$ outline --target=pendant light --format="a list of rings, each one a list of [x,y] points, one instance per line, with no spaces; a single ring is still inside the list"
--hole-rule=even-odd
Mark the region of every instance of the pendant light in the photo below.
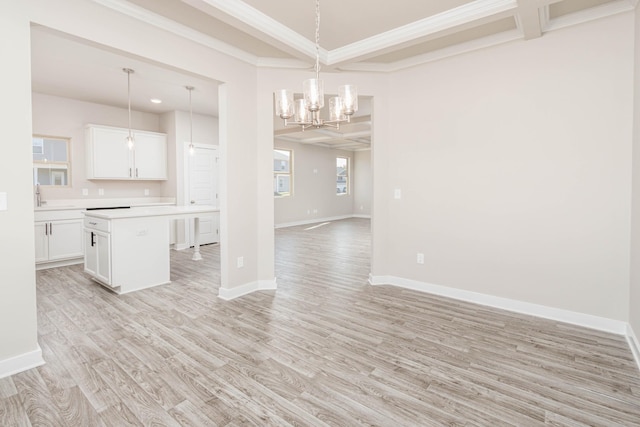
[[[329,120],[320,118],[320,111],[324,106],[324,94],[323,81],[319,78],[320,66],[319,56],[320,44],[319,28],[320,24],[320,11],[319,0],[316,0],[316,26],[315,39],[316,47],[315,78],[308,79],[303,82],[303,98],[294,100],[293,92],[286,90],[280,90],[275,94],[276,108],[276,113],[284,122],[285,126],[292,125],[299,125],[303,130],[312,127],[316,128],[329,127],[338,128],[341,122],[350,122],[350,118],[358,109],[358,102],[357,87],[349,84],[338,87],[338,96],[330,99]]]
[[[129,150],[133,150],[135,142],[132,132],[131,121],[131,105],[130,82],[130,77],[134,70],[129,68],[123,68],[123,72],[127,73],[127,84],[128,106],[128,135],[126,138],[127,145]]]
[[[193,125],[192,104],[192,92],[195,88],[192,86],[185,86],[185,87],[189,92],[189,103],[190,125],[189,153],[192,157],[193,156],[195,151],[195,148],[193,144]]]

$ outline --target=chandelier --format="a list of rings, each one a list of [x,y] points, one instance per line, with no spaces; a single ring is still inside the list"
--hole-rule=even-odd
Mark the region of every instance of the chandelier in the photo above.
[[[357,87],[349,84],[338,87],[338,96],[329,99],[329,121],[320,117],[321,110],[324,106],[324,92],[323,81],[319,78],[320,68],[319,54],[320,48],[319,28],[320,24],[320,15],[319,0],[316,0],[316,13],[315,44],[316,48],[315,77],[303,82],[303,97],[295,100],[293,92],[286,90],[280,90],[276,92],[276,114],[284,121],[284,126],[295,125],[299,126],[304,130],[312,127],[317,128],[328,127],[339,128],[340,123],[349,122],[351,117],[358,109],[358,102]]]

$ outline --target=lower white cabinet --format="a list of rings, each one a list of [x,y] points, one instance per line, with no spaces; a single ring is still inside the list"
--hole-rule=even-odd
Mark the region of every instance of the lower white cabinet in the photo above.
[[[109,233],[101,231],[88,229],[84,228],[85,242],[85,260],[84,271],[97,279],[107,285],[112,285],[111,274],[111,241]]]
[[[77,263],[82,263],[83,253],[83,239],[82,235],[83,223],[82,218],[74,219],[56,219],[36,221],[34,227],[35,232],[36,268],[39,269]],[[80,212],[73,212],[69,216],[79,216]]]

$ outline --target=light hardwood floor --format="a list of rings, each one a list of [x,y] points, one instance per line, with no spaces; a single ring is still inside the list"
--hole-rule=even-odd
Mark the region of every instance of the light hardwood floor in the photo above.
[[[78,265],[37,272],[39,339],[47,365],[0,380],[0,426],[28,425],[75,426],[172,425],[211,426],[360,426],[505,426],[640,426],[640,376],[624,337],[391,287],[368,286],[370,240],[368,220],[356,219],[333,222],[310,231],[298,226],[276,231],[278,291],[262,291],[227,303],[217,297],[219,247],[203,247],[204,262],[193,263],[188,252],[172,253],[172,284],[118,297],[89,280]]]

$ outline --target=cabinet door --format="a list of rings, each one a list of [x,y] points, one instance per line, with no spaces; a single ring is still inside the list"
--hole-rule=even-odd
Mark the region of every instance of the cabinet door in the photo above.
[[[89,156],[87,160],[89,164],[88,171],[88,179],[128,179],[132,178],[133,172],[131,158],[132,154],[128,147],[126,139],[128,134],[127,130],[119,129],[107,129],[95,127],[90,129],[89,134],[89,139],[90,149],[88,150]]]
[[[138,179],[159,180],[167,180],[167,143],[165,135],[138,132],[135,134],[134,173],[134,177]]]
[[[47,261],[49,256],[48,251],[48,222],[35,222],[35,263]]]
[[[95,277],[102,282],[108,285],[112,285],[111,280],[111,242],[110,235],[102,232],[96,232],[97,256],[97,265]]]
[[[85,229],[84,232],[85,249],[84,260],[84,271],[89,274],[95,277],[97,273],[97,243],[95,233],[91,230]]]
[[[83,257],[83,235],[82,230],[83,224],[83,220],[61,220],[59,221],[53,221],[49,222],[49,260],[55,260],[79,257]]]

